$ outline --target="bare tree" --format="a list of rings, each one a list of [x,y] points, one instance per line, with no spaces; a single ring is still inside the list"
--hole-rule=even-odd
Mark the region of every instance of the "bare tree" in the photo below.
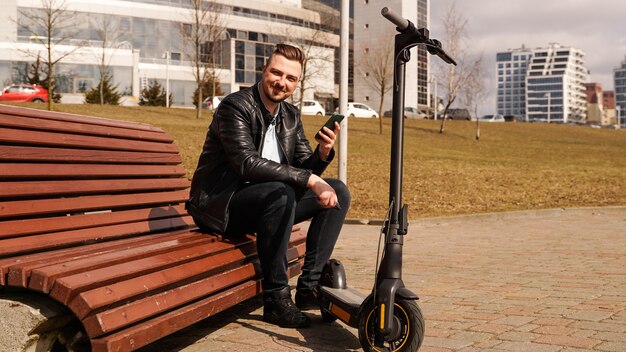
[[[483,69],[482,65],[483,63],[483,57],[481,52],[475,60],[473,66],[471,67],[472,71],[468,76],[465,85],[460,88],[461,96],[463,102],[473,114],[476,118],[476,140],[480,140],[480,126],[478,116],[478,106],[486,97],[487,91],[482,77]]]
[[[460,88],[466,84],[472,75],[476,74],[476,67],[480,65],[480,60],[474,61],[468,58],[464,38],[468,21],[464,16],[456,7],[456,2],[453,2],[447,11],[442,20],[445,32],[444,47],[449,54],[457,61],[458,65],[450,65],[438,62],[436,71],[437,81],[441,85],[444,101],[444,109],[441,120],[440,133],[444,133],[445,129],[445,124],[450,106],[454,103],[459,94]]]
[[[385,35],[381,36],[377,44],[369,48],[367,53],[360,57],[357,62],[358,69],[363,76],[366,83],[372,89],[377,92],[380,100],[378,109],[379,117],[383,116],[384,97],[392,87],[393,81],[393,68],[394,36],[391,31]],[[382,117],[379,120],[379,133],[382,134],[383,130],[383,126]]]
[[[17,22],[19,28],[31,34],[31,40],[42,45],[45,51],[45,55],[41,59],[47,70],[48,80],[48,110],[53,110],[53,98],[56,87],[54,67],[62,60],[81,47],[83,45],[75,45],[69,47],[72,49],[60,50],[59,45],[69,44],[71,38],[73,38],[72,31],[73,18],[71,13],[66,10],[66,5],[64,0],[41,0],[42,8],[38,9],[20,10],[20,17]],[[40,55],[40,50],[32,51],[27,50],[23,52],[30,56],[37,57]]]
[[[196,108],[196,118],[201,118],[202,114],[202,102],[204,98],[204,83],[208,80],[212,80],[215,86],[217,71],[217,57],[220,53],[221,45],[221,37],[225,29],[224,17],[221,14],[221,5],[214,0],[188,0],[191,7],[189,15],[189,19],[188,23],[183,23],[181,27],[185,55],[192,62],[194,77],[197,85],[198,95],[198,102]],[[212,95],[216,90],[214,85]]]
[[[114,54],[115,49],[117,46],[120,35],[118,24],[112,16],[102,16],[99,20],[94,23],[95,31],[98,38],[99,39],[98,66],[100,76],[99,87],[100,105],[105,104],[105,86],[107,77],[111,78],[110,67],[110,61]],[[109,55],[106,54],[109,50]]]

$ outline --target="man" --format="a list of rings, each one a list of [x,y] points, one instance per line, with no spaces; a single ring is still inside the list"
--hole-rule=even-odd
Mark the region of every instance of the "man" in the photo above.
[[[350,196],[347,187],[340,180],[320,178],[321,174],[334,157],[333,146],[340,127],[336,122],[334,131],[324,127],[324,133],[316,134],[317,148],[312,150],[304,134],[301,118],[297,108],[285,101],[295,90],[300,79],[304,57],[299,48],[279,43],[262,70],[261,81],[249,88],[231,94],[224,98],[214,114],[192,182],[187,208],[200,228],[231,236],[254,232],[257,236],[257,248],[263,277],[264,321],[284,327],[298,328],[310,325],[310,319],[300,311],[319,307],[312,291],[318,284],[322,268],[331,255],[350,204]],[[305,261],[297,284],[296,305],[292,301],[288,281],[286,253],[293,224],[307,219],[312,219],[307,235]]]

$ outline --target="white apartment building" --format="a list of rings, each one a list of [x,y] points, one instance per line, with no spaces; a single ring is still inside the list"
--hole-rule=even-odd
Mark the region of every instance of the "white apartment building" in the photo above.
[[[622,60],[621,66],[614,69],[614,76],[615,98],[615,102],[616,108],[618,112],[618,125],[626,127],[626,56],[623,62]]]
[[[387,7],[415,24],[416,28],[429,28],[429,0],[421,0],[415,1],[399,0],[379,1],[354,1],[354,49],[354,101],[364,103],[378,111],[381,102],[379,90],[372,86],[371,81],[374,74],[371,65],[366,65],[367,57],[385,54],[393,56],[394,42],[393,36],[397,33],[395,26],[381,15],[381,8]],[[411,49],[411,59],[406,65],[405,96],[405,106],[427,110],[430,105],[429,92],[429,56],[425,47],[419,46]],[[390,89],[385,95],[383,100],[382,111],[391,109],[392,103],[392,92]],[[393,72],[393,60],[387,70]],[[381,60],[370,60],[375,62]]]
[[[556,43],[551,43],[548,47],[531,49],[530,54],[523,48],[496,54],[499,58],[508,58],[506,53],[511,53],[512,60],[517,53],[520,61],[524,55],[526,60],[526,68],[525,80],[521,81],[521,62],[519,62],[519,70],[516,75],[514,66],[507,74],[506,60],[502,74],[498,65],[498,94],[497,109],[498,113],[517,115],[518,120],[567,123],[573,121],[584,121],[586,117],[586,99],[584,83],[589,82],[589,73],[585,66],[583,51],[575,48],[562,46]],[[525,106],[524,116],[519,115],[523,105]],[[516,78],[520,84],[515,86]],[[522,95],[522,88],[526,90]],[[514,64],[515,60],[509,62]]]
[[[82,93],[99,82],[98,64],[103,49],[96,32],[96,24],[104,18],[112,20],[117,40],[105,49],[105,56],[119,91],[128,97],[138,97],[142,88],[151,80],[157,80],[163,87],[168,82],[174,105],[191,106],[193,93],[196,86],[191,64],[184,55],[181,30],[191,22],[191,12],[187,0],[64,0],[65,12],[71,16],[70,28],[75,36],[55,47],[55,56],[72,51],[56,67],[57,91],[62,94],[64,102],[82,102]],[[327,77],[335,77],[334,55],[339,45],[339,35],[321,25],[319,12],[303,8],[301,0],[215,0],[220,6],[220,16],[225,27],[219,43],[223,49],[218,61],[218,75],[223,92],[229,93],[252,85],[259,79],[261,68],[276,43],[293,41],[293,38],[310,39],[310,55],[321,59],[312,60],[309,65],[315,66],[317,74],[309,78],[305,98],[312,99],[322,96],[331,101],[338,96],[338,82]],[[0,15],[0,85],[23,82],[38,52],[43,53],[43,46],[33,40],[33,33],[17,26],[26,19],[23,14],[41,10],[42,0],[3,0]],[[316,32],[324,32],[323,40],[315,43]]]

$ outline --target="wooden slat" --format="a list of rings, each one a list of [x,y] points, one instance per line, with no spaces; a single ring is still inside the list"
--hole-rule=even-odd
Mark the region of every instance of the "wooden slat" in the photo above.
[[[155,315],[186,304],[194,300],[202,298],[221,290],[247,280],[254,279],[257,275],[254,264],[250,263],[236,268],[228,267],[222,268],[218,274],[186,285],[176,287],[169,291],[153,295],[117,308],[109,309],[83,320],[83,324],[89,336],[93,338],[119,329]]]
[[[0,187],[4,188],[0,195],[0,199],[9,199],[19,197],[29,197],[36,196],[40,198],[45,198],[59,195],[65,197],[72,196],[102,194],[127,193],[134,192],[167,191],[187,188],[190,182],[186,179],[176,178],[154,178],[150,179],[115,179],[93,180],[72,180],[50,181],[35,180],[33,181],[14,181],[0,182]]]
[[[81,254],[70,258],[56,258],[56,260],[47,260],[40,262],[14,265],[10,267],[8,277],[8,285],[15,287],[28,287],[30,275],[33,270],[45,270],[48,281],[52,281],[62,275],[68,275],[80,272],[91,270],[135,259],[138,259],[172,250],[186,248],[204,243],[214,242],[216,238],[209,236],[205,236],[198,234],[190,237],[188,233],[166,239],[140,242],[129,248],[119,248],[115,251],[102,251],[86,256]]]
[[[168,135],[162,132],[146,131],[124,128],[87,124],[83,122],[63,120],[62,121],[27,117],[4,114],[0,113],[0,126],[15,129],[44,131],[91,135],[98,136],[104,136],[113,138],[117,138],[152,141],[168,143],[172,143],[173,139]]]
[[[98,117],[92,117],[67,113],[55,112],[21,107],[17,107],[6,105],[0,105],[0,113],[13,115],[16,116],[23,116],[43,119],[65,121],[85,123],[102,126],[107,126],[147,131],[162,132],[162,129],[148,124]]]
[[[130,223],[75,230],[8,239],[2,240],[0,250],[0,257],[5,257],[54,249],[105,240],[114,239],[171,229],[189,227],[195,225],[190,216],[183,217],[160,219]]]
[[[179,216],[186,213],[183,204],[171,207],[164,207],[157,209],[151,208],[134,210],[89,214],[84,214],[69,216],[46,217],[42,218],[38,217],[26,219],[4,221],[0,223],[0,239],[42,233],[64,231],[83,228],[94,227],[140,221],[145,221],[163,218]]]
[[[40,146],[49,146],[107,150],[139,151],[168,153],[178,151],[174,144],[151,142],[147,141],[127,140],[115,138],[99,137],[71,134],[11,129],[0,127],[0,143],[19,145]]]
[[[16,146],[0,145],[0,161],[37,162],[63,162],[86,163],[92,164],[99,163],[151,164],[178,164],[182,161],[179,154],[175,153],[145,152],[111,151],[79,149],[57,148],[52,148],[25,146]]]
[[[199,281],[203,281],[207,276],[215,275],[224,270],[254,259],[256,255],[254,247],[255,243],[250,240],[242,243],[228,251],[170,268],[133,278],[128,280],[115,282],[109,285],[100,287],[81,293],[67,305],[81,321],[87,316],[102,311],[105,307],[108,311],[113,307],[118,306],[122,303],[138,297],[142,300],[147,296],[151,297],[171,287],[173,283],[186,281],[190,278],[197,277]]]
[[[260,282],[254,281],[248,281],[233,288],[158,317],[150,320],[143,324],[136,325],[108,336],[91,340],[92,352],[131,351],[137,349],[206,318],[210,317],[245,300],[252,298],[261,292]]]
[[[44,266],[56,264],[119,250],[123,250],[135,246],[140,246],[153,241],[160,241],[194,239],[197,235],[210,237],[210,241],[214,241],[218,240],[218,236],[201,234],[195,229],[186,229],[184,230],[155,234],[148,234],[144,236],[139,236],[104,242],[83,245],[75,247],[59,249],[52,251],[16,256],[8,258],[0,259],[0,285],[7,285],[10,281],[13,286],[22,287],[27,287],[31,271]]]
[[[0,219],[4,218],[28,216],[32,217],[50,214],[62,214],[79,212],[98,211],[106,209],[133,208],[166,205],[185,202],[188,198],[189,192],[185,190],[179,191],[129,194],[119,195],[88,196],[82,197],[71,197],[59,199],[26,200],[20,201],[3,201],[0,210]]]
[[[59,278],[53,281],[48,279],[45,269],[32,271],[29,288],[42,292],[49,292],[51,297],[66,305],[77,295],[87,290],[146,274],[152,272],[165,269],[232,249],[233,245],[220,241],[218,242],[205,244],[190,248],[178,250],[163,254],[157,255],[107,267]]]
[[[260,281],[251,280],[238,285],[228,290],[172,311],[168,313],[149,320],[112,334],[91,340],[93,352],[126,351],[135,350],[159,339],[189,326],[197,322],[212,316],[243,301],[251,298],[262,292]],[[292,277],[301,271],[301,261],[290,264],[288,276]]]
[[[68,179],[93,178],[134,177],[180,177],[186,174],[185,169],[179,165],[152,165],[130,164],[126,165],[108,164],[63,164],[41,163],[32,164],[18,163],[8,163],[4,164],[0,164],[0,180],[4,178],[11,178],[30,179],[39,178],[55,179],[59,178]]]
[[[76,258],[70,261],[61,261],[61,262],[38,267],[31,270],[35,270],[37,275],[32,276],[33,280],[41,280],[44,274],[43,283],[38,282],[36,287],[43,286],[44,290],[50,286],[57,278],[95,270],[108,267],[122,263],[130,262],[148,257],[189,248],[193,246],[200,246],[215,242],[212,237],[206,236],[195,236],[194,238],[183,241],[175,239],[169,241],[151,242],[146,242],[140,246],[106,253],[95,254],[89,257],[81,258]],[[14,276],[9,275],[9,284],[21,284],[23,281],[23,271],[22,275],[18,277],[19,281],[12,280]],[[29,283],[28,287],[36,286]]]

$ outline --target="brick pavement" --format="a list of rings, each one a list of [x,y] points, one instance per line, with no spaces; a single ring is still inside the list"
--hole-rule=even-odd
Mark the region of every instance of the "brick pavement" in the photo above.
[[[561,209],[422,219],[411,222],[405,244],[403,276],[406,286],[420,295],[419,304],[426,319],[426,335],[421,352],[474,351],[497,352],[508,351],[567,352],[590,351],[626,351],[626,207]],[[354,351],[360,349],[356,330],[339,323],[325,324],[317,314],[312,314],[313,328],[298,330],[276,328],[261,321],[261,301],[256,298],[215,316],[145,348],[142,352],[155,351]],[[350,224],[345,227],[333,256],[344,263],[349,285],[366,293],[372,286],[379,226]]]

